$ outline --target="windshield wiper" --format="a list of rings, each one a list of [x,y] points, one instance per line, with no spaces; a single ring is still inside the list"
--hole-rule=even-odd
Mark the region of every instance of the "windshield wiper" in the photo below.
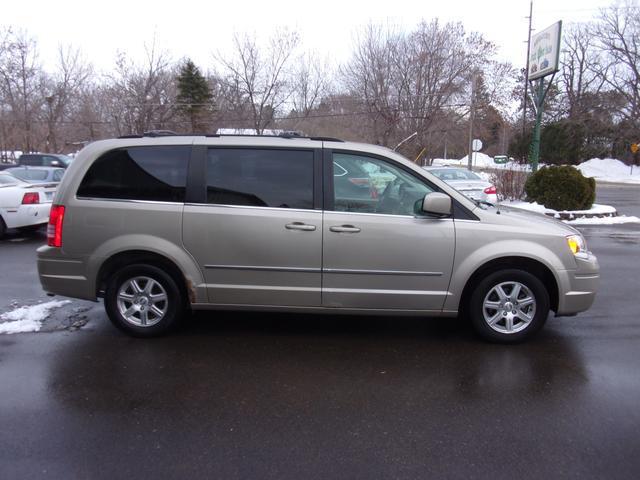
[[[479,207],[485,210],[488,209],[485,206],[493,207],[496,208],[498,215],[500,212],[498,205],[493,203],[481,200],[473,199],[473,200],[478,206]]]

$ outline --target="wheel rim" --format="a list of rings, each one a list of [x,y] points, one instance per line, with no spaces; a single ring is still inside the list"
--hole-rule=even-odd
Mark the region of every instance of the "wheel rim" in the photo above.
[[[536,307],[536,301],[535,297],[529,288],[520,282],[512,281],[501,283],[490,289],[483,302],[483,316],[486,323],[494,330],[500,333],[507,334],[513,334],[521,331],[528,327],[535,317]]]
[[[166,291],[160,283],[152,278],[144,276],[137,276],[122,283],[117,295],[117,305],[119,312],[124,320],[129,323],[138,327],[150,327],[160,322],[165,315],[169,305]]]

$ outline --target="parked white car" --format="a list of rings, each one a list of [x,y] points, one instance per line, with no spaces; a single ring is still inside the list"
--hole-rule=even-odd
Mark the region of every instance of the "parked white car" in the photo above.
[[[48,222],[52,199],[58,184],[39,184],[35,185],[21,180],[8,173],[0,172],[0,238],[4,235],[6,228],[18,228],[31,229],[36,228]]]
[[[447,183],[460,192],[469,198],[494,204],[497,203],[497,192],[496,187],[475,173],[463,168],[445,167],[423,167],[428,171]]]

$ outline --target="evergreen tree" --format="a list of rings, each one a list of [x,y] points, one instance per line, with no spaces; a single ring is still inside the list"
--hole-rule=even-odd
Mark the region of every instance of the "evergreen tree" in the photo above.
[[[191,132],[204,131],[203,124],[204,117],[211,109],[211,101],[213,97],[211,90],[206,79],[192,60],[187,59],[181,68],[177,78],[178,94],[176,100],[179,105],[178,109],[182,115],[190,121],[191,127]]]

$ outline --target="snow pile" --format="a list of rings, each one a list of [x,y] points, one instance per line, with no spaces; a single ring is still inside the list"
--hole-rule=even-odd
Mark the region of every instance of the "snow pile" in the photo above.
[[[496,165],[492,157],[480,152],[474,152],[472,156],[472,167],[484,168],[495,167]],[[463,165],[468,165],[468,155],[459,160]]]
[[[0,315],[0,321],[5,322],[0,324],[0,334],[8,334],[28,332],[35,332],[39,331],[42,325],[42,321],[48,317],[51,310],[61,307],[72,302],[68,300],[61,301],[52,301],[31,306],[20,307]]]
[[[473,154],[473,167],[483,169],[504,169],[530,171],[531,167],[529,164],[523,164],[513,161],[509,161],[506,163],[495,163],[494,158],[478,151]],[[468,167],[468,156],[465,156],[460,159],[448,159],[436,158],[432,160],[432,166],[453,166]],[[539,164],[540,168],[545,164]]]
[[[501,205],[525,210],[560,218],[562,213],[564,217],[568,214],[570,218],[562,221],[572,225],[607,225],[629,223],[640,223],[640,218],[633,216],[627,216],[623,215],[615,216],[616,212],[615,208],[607,205],[593,204],[592,208],[588,210],[562,211],[557,211],[543,206],[535,202],[513,201],[504,201]],[[586,218],[586,214],[593,215],[601,215],[597,217]]]
[[[576,167],[580,170],[583,175],[587,177],[592,177],[599,181],[622,183],[640,183],[640,167],[633,167],[633,175],[631,172],[631,167],[616,159],[607,158],[603,159],[596,158],[583,162]]]

